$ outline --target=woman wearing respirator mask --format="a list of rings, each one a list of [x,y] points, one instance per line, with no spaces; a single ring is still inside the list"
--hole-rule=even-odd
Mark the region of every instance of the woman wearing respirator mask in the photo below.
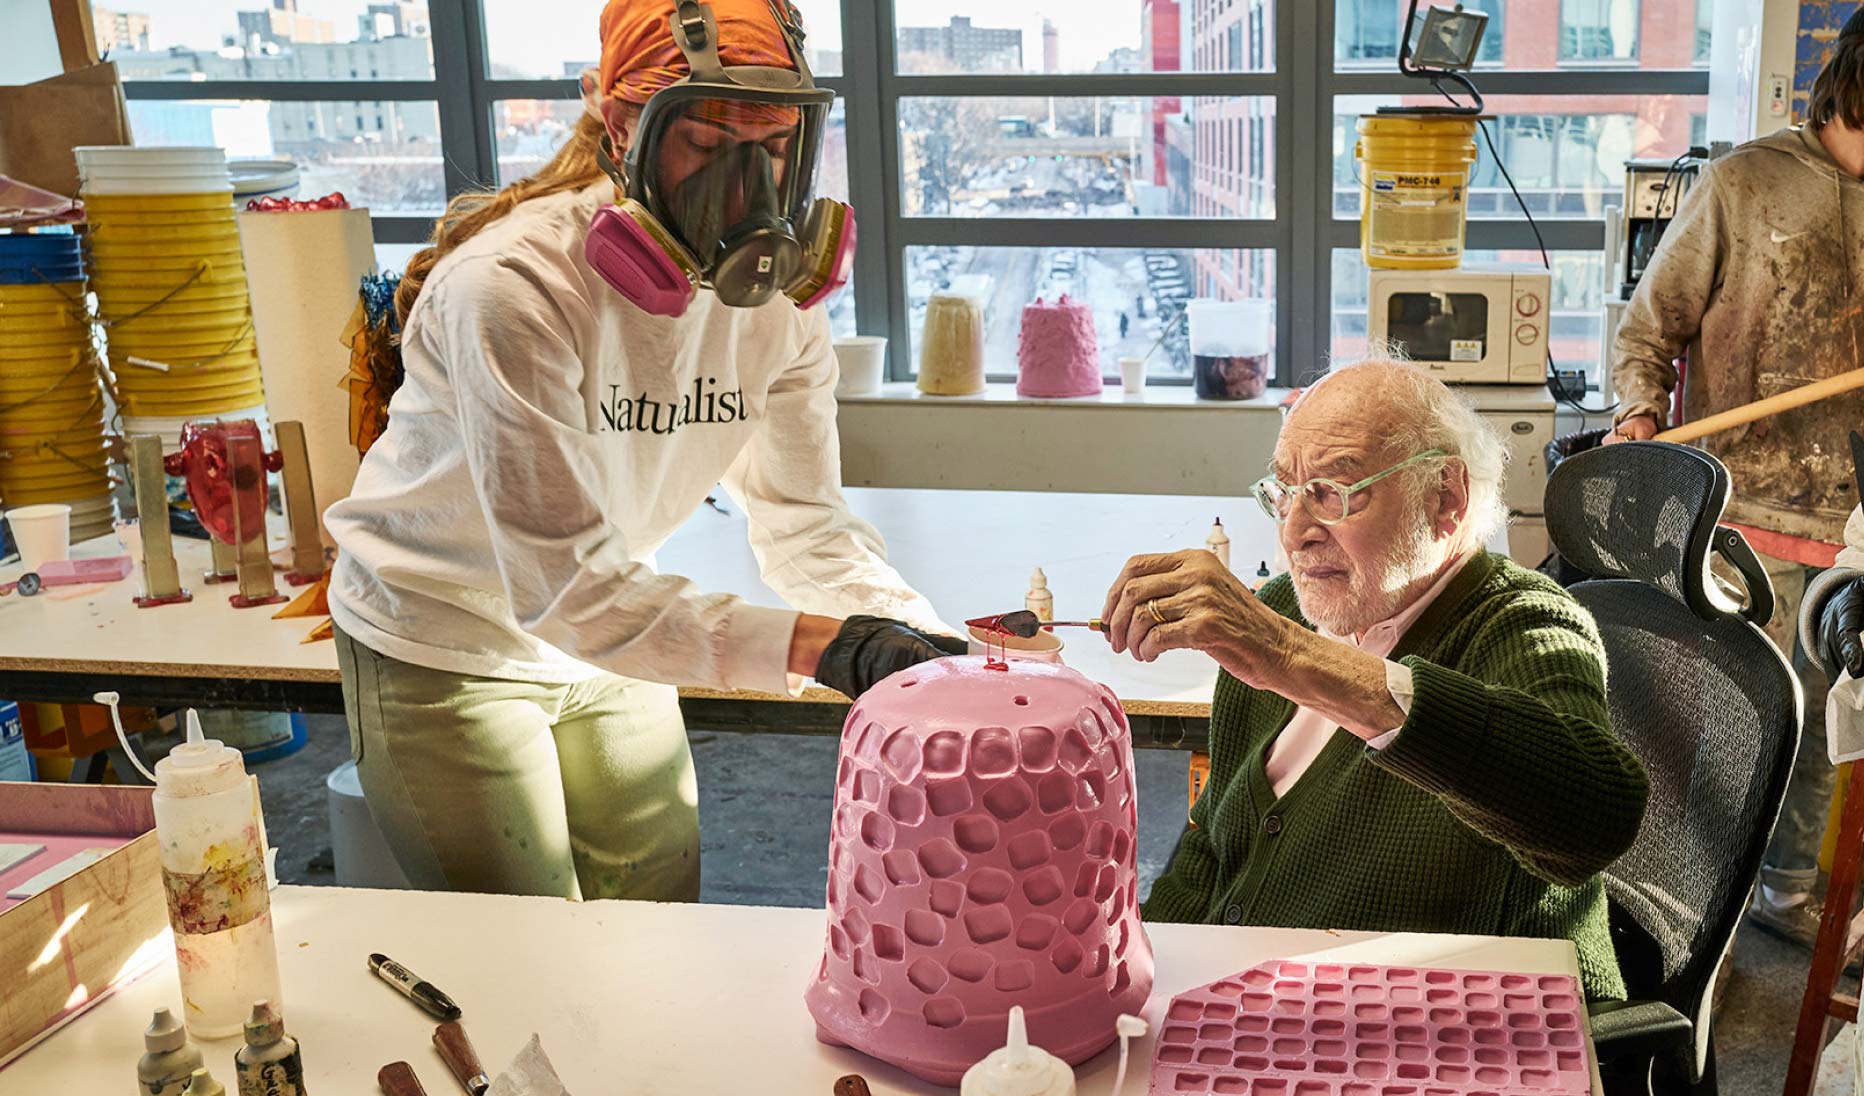
[[[822,299],[845,280],[855,227],[846,206],[810,198],[832,92],[815,88],[802,55],[800,19],[785,0],[610,0],[601,17],[602,66],[584,76],[585,116],[566,146],[541,171],[498,192],[456,198],[397,292],[405,379],[353,489],[326,517],[341,549],[331,591],[352,741],[369,805],[409,879],[421,887],[598,897],[697,899],[699,856],[695,779],[673,684],[794,692],[807,675],[855,697],[892,671],[964,648],[887,562],[878,535],[850,513],[841,494],[833,392],[836,370]],[[652,569],[654,552],[721,482],[745,510],[765,582],[804,613],[755,606]]]

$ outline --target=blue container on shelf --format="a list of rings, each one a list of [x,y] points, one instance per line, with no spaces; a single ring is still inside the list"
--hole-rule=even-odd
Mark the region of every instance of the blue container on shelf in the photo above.
[[[34,779],[34,767],[32,758],[26,747],[23,735],[23,727],[18,706],[14,702],[0,700],[0,781],[29,781]]]
[[[0,284],[33,284],[83,280],[83,257],[80,239],[73,234],[0,234]]]

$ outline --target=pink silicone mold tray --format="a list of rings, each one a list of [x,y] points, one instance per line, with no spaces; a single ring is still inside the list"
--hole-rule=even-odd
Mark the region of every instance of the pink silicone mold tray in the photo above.
[[[1571,976],[1281,961],[1270,962],[1174,998],[1158,1033],[1149,1096],[1211,1093],[1256,1096],[1540,1096],[1591,1092],[1581,993]]]

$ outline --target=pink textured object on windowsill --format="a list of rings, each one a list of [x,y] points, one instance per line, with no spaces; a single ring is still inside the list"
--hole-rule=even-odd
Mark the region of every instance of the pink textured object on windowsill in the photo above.
[[[1279,1093],[1318,1096],[1415,1096],[1423,1094],[1589,1093],[1591,1083],[1580,988],[1572,976],[1273,960],[1173,998],[1159,1030],[1148,1096],[1178,1096],[1182,1093]]]
[[[988,668],[984,656],[942,659],[894,674],[859,699],[844,726],[831,845],[826,954],[805,997],[823,1043],[850,1046],[935,1083],[956,1086],[965,1070],[1001,1045],[1010,1006],[1024,1007],[1029,1041],[1074,1065],[1112,1043],[1118,1015],[1141,1012],[1153,984],[1154,961],[1136,903],[1136,799],[1130,729],[1113,693],[1064,666],[1018,660]]]
[[[1019,336],[1017,393],[1030,398],[1073,398],[1099,395],[1103,387],[1099,351],[1090,308],[1064,295],[1052,304],[1039,299],[1024,308]]]

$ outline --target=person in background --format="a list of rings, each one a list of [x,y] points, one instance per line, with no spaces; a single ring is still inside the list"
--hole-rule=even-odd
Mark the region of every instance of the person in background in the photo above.
[[[965,649],[886,560],[879,535],[851,513],[840,490],[833,354],[825,308],[803,310],[780,294],[757,306],[732,306],[707,287],[676,317],[638,308],[584,254],[593,219],[620,195],[610,170],[635,140],[649,141],[662,229],[700,261],[724,262],[741,223],[765,235],[783,215],[770,194],[805,187],[814,162],[808,108],[733,97],[730,87],[695,99],[678,83],[698,66],[761,66],[767,86],[782,86],[803,55],[794,12],[784,0],[708,0],[717,36],[700,52],[673,39],[674,0],[611,0],[600,14],[601,68],[583,80],[587,112],[563,148],[540,171],[495,193],[456,197],[399,286],[405,382],[392,398],[388,428],[364,460],[352,494],[326,517],[340,549],[330,593],[353,750],[371,810],[408,878],[419,887],[598,898],[696,900],[701,872],[695,775],[674,684],[794,693],[806,675],[854,696],[898,668]],[[802,612],[766,608],[655,569],[652,555],[721,481],[745,513],[764,581]]]
[[[1864,116],[1864,11],[1846,23],[1810,93],[1805,124],[1747,144],[1704,166],[1697,184],[1683,201],[1635,293],[1615,340],[1612,373],[1621,404],[1608,442],[1649,439],[1666,425],[1680,357],[1688,350],[1682,401],[1684,419],[1693,420],[1864,366]],[[1825,672],[1793,636],[1807,582],[1834,561],[1847,514],[1856,502],[1846,431],[1864,420],[1864,392],[1853,392],[1704,439],[1701,445],[1727,465],[1735,492],[1725,516],[1763,556],[1778,602],[1768,633],[1790,658],[1807,700],[1800,750],[1785,806],[1766,856],[1749,918],[1768,931],[1810,947],[1821,916],[1817,860],[1834,780],[1826,754],[1822,699],[1830,686]]]
[[[1293,567],[1254,594],[1207,550],[1134,558],[1114,583],[1103,614],[1112,646],[1147,661],[1172,648],[1203,650],[1221,665],[1210,721],[1210,778],[1169,865],[1141,908],[1148,920],[1338,929],[1490,934],[1571,939],[1589,996],[1620,999],[1626,993],[1609,930],[1602,871],[1635,841],[1649,790],[1643,767],[1609,728],[1603,646],[1589,613],[1558,585],[1482,547],[1506,516],[1501,491],[1507,449],[1483,419],[1444,385],[1407,363],[1371,362],[1337,370],[1302,394],[1283,425],[1271,474],[1255,487]]]

